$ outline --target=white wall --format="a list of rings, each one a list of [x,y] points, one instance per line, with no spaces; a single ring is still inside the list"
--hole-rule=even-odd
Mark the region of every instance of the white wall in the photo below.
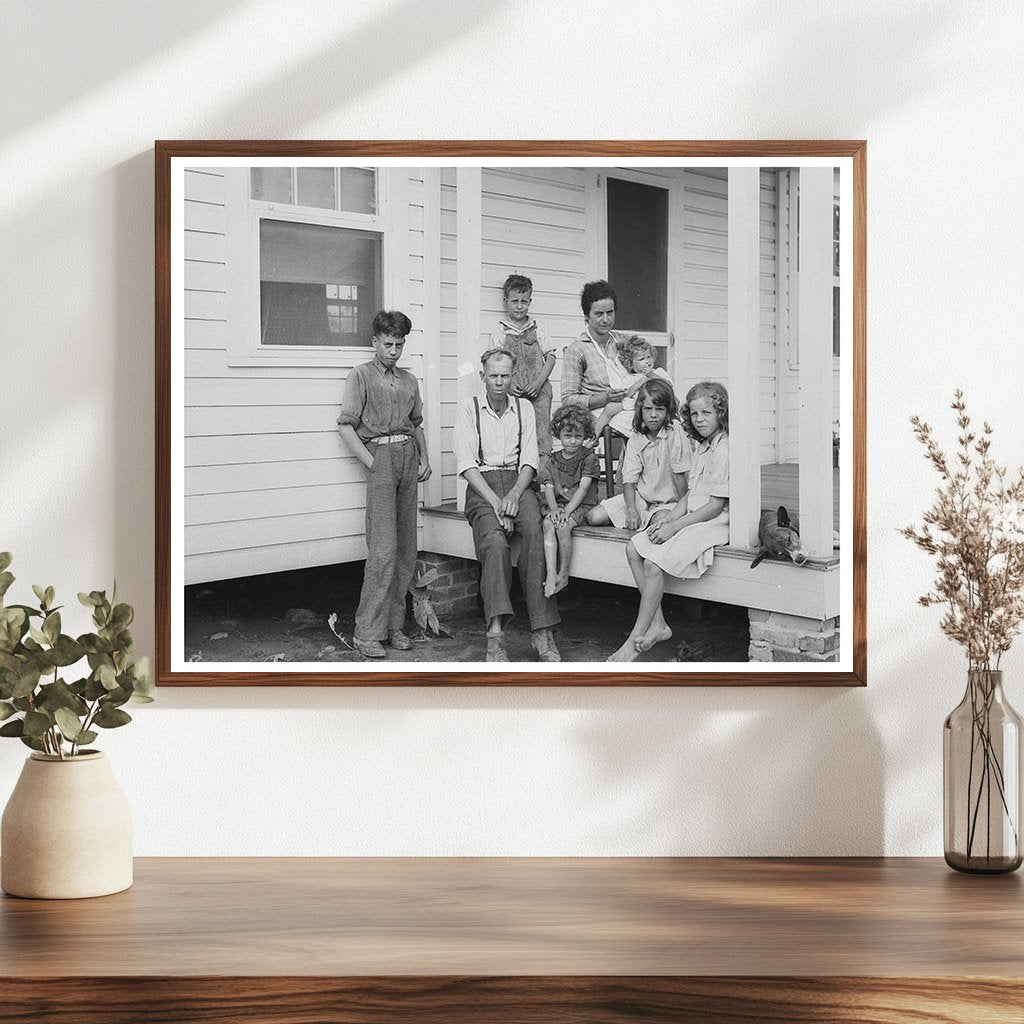
[[[1024,457],[1019,378],[1024,260],[1021,190],[1024,14],[1012,3],[723,3],[709,21],[707,5],[592,3],[577,9],[539,0],[304,3],[169,2],[140,11],[133,2],[9,3],[0,4],[0,275],[3,315],[0,321],[0,547],[14,550],[17,595],[34,582],[54,582],[65,598],[115,577],[141,613],[136,632],[143,651],[153,645],[152,152],[153,138],[533,138],[868,138],[869,142],[869,687],[865,690],[747,688],[727,690],[169,689],[129,727],[104,739],[135,811],[139,854],[938,854],[941,850],[941,721],[960,696],[963,662],[914,598],[931,578],[926,560],[895,532],[928,502],[934,481],[909,432],[907,417],[917,411],[949,432],[945,406],[956,384],[996,427],[997,451],[1009,462]],[[0,746],[0,799],[5,801],[25,751],[14,740]],[[1010,697],[1024,710],[1023,641],[1007,660]]]

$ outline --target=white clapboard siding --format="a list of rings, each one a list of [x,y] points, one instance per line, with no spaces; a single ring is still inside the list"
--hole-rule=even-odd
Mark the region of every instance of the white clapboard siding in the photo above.
[[[560,350],[578,335],[580,327],[579,290],[585,278],[586,216],[585,176],[580,169],[519,167],[515,168],[484,168],[482,178],[481,352],[492,329],[504,312],[501,287],[509,273],[521,273],[531,278],[534,286],[531,313],[539,318]],[[454,500],[457,492],[453,440],[458,374],[455,308],[456,197],[453,174],[447,189],[442,178],[442,302],[452,304],[442,310],[442,456],[444,500]],[[560,388],[560,359],[551,378],[556,403]]]
[[[347,450],[337,433],[336,420],[348,370],[340,366],[228,366],[230,332],[238,327],[240,312],[229,308],[226,287],[226,180],[222,172],[211,173],[185,171],[184,306],[184,446],[185,572],[186,584],[364,558],[365,470]],[[422,206],[424,201],[422,172],[412,171],[406,188],[408,197],[409,281],[400,286],[414,327],[402,363],[422,378],[424,338],[414,325],[423,318]],[[353,363],[371,358],[370,348],[352,349]]]
[[[683,322],[675,327],[677,372],[682,392],[703,379],[720,380],[728,386],[728,239],[727,221],[728,193],[727,171],[717,168],[687,169],[683,175],[683,266],[681,286]],[[775,395],[777,372],[776,348],[777,234],[777,192],[774,171],[762,171],[760,206],[761,347],[760,362],[761,430],[761,457],[763,462],[775,462],[777,441]]]
[[[783,422],[781,429],[783,441],[783,458],[779,461],[796,462],[799,457],[798,434],[799,402],[799,364],[784,347],[780,345],[780,386],[782,393]],[[790,253],[788,244],[785,239],[780,239],[778,248],[780,259],[780,275],[795,275],[795,253]],[[834,360],[833,381],[833,422],[839,417],[841,377],[838,357]],[[783,318],[788,316],[792,323],[796,324],[796,306],[794,301],[789,309],[782,309]],[[835,176],[835,199],[839,198],[838,169]],[[818,343],[831,344],[831,333],[827,339],[819,339]],[[780,202],[785,202],[787,197],[780,197]],[[829,443],[830,439],[824,439],[822,443]],[[795,189],[792,201],[796,202]]]

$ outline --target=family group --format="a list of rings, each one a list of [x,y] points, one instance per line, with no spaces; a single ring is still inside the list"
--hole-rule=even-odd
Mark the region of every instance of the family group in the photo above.
[[[563,352],[560,404],[552,413],[552,376],[558,348],[531,313],[532,282],[514,273],[503,284],[504,312],[480,358],[483,393],[459,406],[455,427],[456,468],[467,484],[465,513],[473,532],[487,632],[487,662],[509,661],[503,629],[513,613],[510,539],[518,535],[521,545],[517,563],[534,645],[541,662],[561,661],[551,628],[560,622],[556,596],[569,582],[573,528],[584,523],[630,530],[625,553],[640,594],[639,611],[628,638],[607,660],[629,662],[673,635],[661,609],[666,577],[698,578],[710,564],[714,546],[728,542],[728,395],[721,383],[705,381],[691,387],[681,403],[645,338],[615,332],[616,294],[605,280],[586,283],[580,296],[585,329]],[[416,564],[416,485],[432,475],[423,429],[422,401],[416,376],[397,365],[412,324],[402,312],[380,312],[373,321],[375,358],[350,372],[338,421],[341,438],[368,469],[366,509],[367,559],[353,642],[366,658],[386,658],[385,643],[400,651],[412,646],[405,632],[406,596]],[[624,439],[620,492],[598,502],[598,442],[609,432]]]

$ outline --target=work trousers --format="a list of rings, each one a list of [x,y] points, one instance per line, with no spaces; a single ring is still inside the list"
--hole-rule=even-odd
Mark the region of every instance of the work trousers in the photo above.
[[[390,632],[403,630],[406,614],[406,596],[413,579],[417,552],[417,520],[418,450],[411,437],[408,441],[379,445],[371,443],[366,447],[375,456],[367,478],[366,503],[366,538],[368,551],[360,600],[355,619],[355,637],[361,641],[385,640]]]
[[[514,614],[510,596],[512,582],[511,539],[502,528],[489,502],[471,487],[467,488],[465,513],[472,527],[476,555],[481,567],[480,589],[487,622],[496,616],[510,616]],[[529,488],[521,497],[513,531],[520,539],[521,545],[517,564],[526,602],[530,628],[534,630],[552,626],[560,621],[556,599],[543,596],[546,571],[544,554],[542,516],[536,492]],[[505,497],[518,480],[518,471],[512,469],[483,472],[484,479],[498,497]]]

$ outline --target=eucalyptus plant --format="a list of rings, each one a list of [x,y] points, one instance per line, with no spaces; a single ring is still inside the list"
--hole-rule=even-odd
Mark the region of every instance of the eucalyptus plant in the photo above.
[[[154,699],[148,657],[131,661],[133,607],[116,601],[116,581],[109,600],[103,590],[77,594],[80,602],[91,610],[95,631],[74,638],[62,632],[61,605],[56,605],[54,587],[32,586],[38,605],[4,604],[5,595],[15,578],[8,570],[11,554],[0,551],[0,722],[0,736],[16,737],[32,749],[64,759],[75,756],[83,745],[92,744],[101,729],[119,728],[132,720],[124,705],[148,703]],[[64,673],[85,659],[89,674],[73,682],[67,682]]]

